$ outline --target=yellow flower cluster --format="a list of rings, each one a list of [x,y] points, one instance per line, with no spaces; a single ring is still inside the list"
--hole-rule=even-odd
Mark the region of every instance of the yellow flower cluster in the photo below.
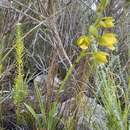
[[[82,50],[88,49],[92,42],[97,41],[96,43],[100,46],[108,48],[108,49],[113,50],[115,49],[115,44],[116,46],[117,40],[116,35],[113,33],[109,33],[111,32],[104,33],[101,35],[99,35],[99,31],[97,31],[101,28],[106,28],[106,29],[114,27],[114,21],[116,21],[112,18],[114,17],[99,17],[94,24],[90,26],[89,30],[89,34],[87,35],[83,35],[79,37],[77,41],[77,45],[82,49],[84,49]],[[96,53],[94,52],[93,58],[99,63],[107,63],[107,59],[108,53],[101,51],[97,51]],[[99,13],[99,10],[101,14],[102,12],[105,8],[108,2],[107,0],[103,0],[99,5],[97,13]]]

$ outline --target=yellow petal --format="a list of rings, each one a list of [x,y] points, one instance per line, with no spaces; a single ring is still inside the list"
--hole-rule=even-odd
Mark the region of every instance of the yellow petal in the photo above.
[[[79,48],[84,49],[89,49],[87,48],[89,47],[84,44],[79,46],[81,47]]]
[[[111,17],[104,17],[104,19],[103,17],[99,23],[99,26],[106,28],[110,28],[114,27],[114,19]]]
[[[106,33],[102,35],[99,41],[99,45],[103,46],[108,47],[108,48],[113,50],[114,48],[114,46],[117,42],[116,35],[112,33]]]
[[[94,58],[97,62],[102,64],[107,63],[107,57],[109,54],[105,52],[99,51],[100,52],[96,52],[94,55]]]
[[[87,49],[90,43],[90,38],[84,35],[82,36],[80,36],[77,41],[77,45],[82,49]]]

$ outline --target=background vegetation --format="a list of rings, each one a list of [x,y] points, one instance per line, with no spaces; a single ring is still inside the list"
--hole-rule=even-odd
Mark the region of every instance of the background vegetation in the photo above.
[[[129,101],[130,73],[129,69],[130,41],[130,27],[129,0],[110,0],[103,14],[105,16],[112,16],[115,20],[115,27],[108,30],[117,34],[118,42],[114,51],[102,48],[105,51],[110,54],[107,65],[95,65],[91,60],[90,55],[82,55],[82,59],[77,59],[80,55],[81,49],[75,44],[77,39],[82,35],[87,33],[91,24],[95,22],[96,18],[96,7],[100,1],[96,0],[11,0],[1,0],[0,3],[0,129],[3,130],[70,130],[130,130],[129,111]]]

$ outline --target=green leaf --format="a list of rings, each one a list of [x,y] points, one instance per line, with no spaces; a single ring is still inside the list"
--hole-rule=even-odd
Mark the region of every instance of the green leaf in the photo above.
[[[24,104],[27,109],[33,116],[37,121],[38,117],[36,113],[33,108],[25,103]]]
[[[92,24],[89,28],[89,31],[93,36],[98,37],[98,32],[97,28],[93,25]]]
[[[46,119],[45,106],[43,102],[43,99],[40,91],[37,85],[35,86],[36,96],[37,98],[39,103],[41,114],[42,112],[42,121],[46,123],[44,124],[47,124]]]

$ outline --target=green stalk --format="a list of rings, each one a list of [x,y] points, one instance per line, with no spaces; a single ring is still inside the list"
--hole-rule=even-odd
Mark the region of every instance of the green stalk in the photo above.
[[[16,106],[16,110],[17,120],[19,122],[21,120],[20,109],[21,106],[24,101],[24,100],[27,95],[27,86],[24,80],[24,68],[23,70],[24,66],[23,61],[24,47],[24,43],[22,37],[23,36],[22,33],[21,25],[19,22],[16,26],[16,44],[15,48],[16,52],[16,72],[15,83],[13,96],[14,102]]]
[[[64,79],[61,84],[60,89],[60,91],[63,91],[64,89],[65,84],[67,80],[68,80],[72,73],[75,67],[80,61],[81,59],[87,55],[86,51],[82,50],[80,53],[80,54],[77,58],[74,64],[71,66],[70,67],[68,70],[68,71]]]

